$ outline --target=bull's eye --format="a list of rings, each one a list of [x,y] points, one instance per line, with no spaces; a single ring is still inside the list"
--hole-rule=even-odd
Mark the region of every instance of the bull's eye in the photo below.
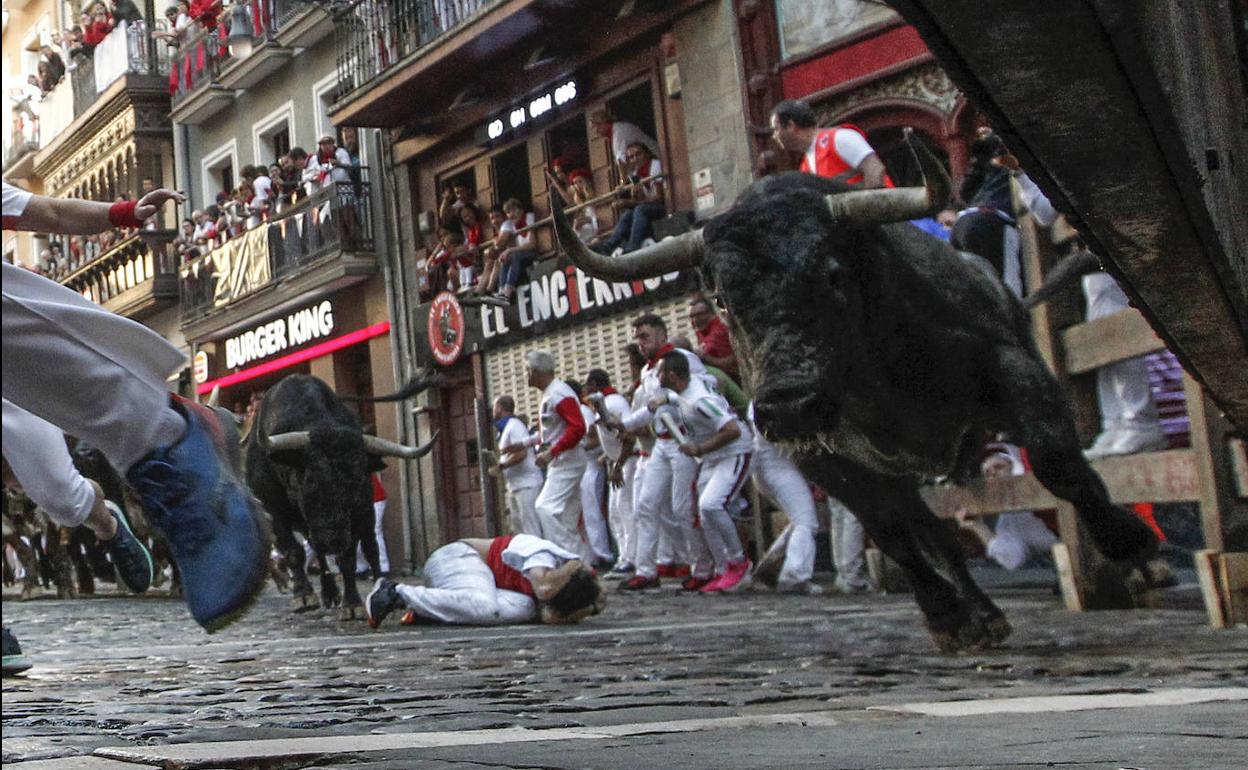
[[[727,311],[727,307],[722,297],[719,293],[715,293],[711,295],[711,297],[717,309],[721,311]]]

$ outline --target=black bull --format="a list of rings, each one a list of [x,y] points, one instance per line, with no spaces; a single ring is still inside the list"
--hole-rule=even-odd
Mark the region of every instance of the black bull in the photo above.
[[[271,517],[276,543],[292,573],[294,610],[314,609],[318,604],[304,569],[305,553],[294,537],[295,530],[306,535],[315,550],[321,570],[321,600],[327,608],[342,603],[344,618],[363,617],[363,605],[355,584],[357,543],[361,545],[375,580],[379,575],[379,554],[375,537],[371,473],[383,469],[382,457],[393,456],[411,459],[425,455],[432,447],[437,435],[422,447],[407,447],[364,434],[358,416],[322,380],[299,373],[285,378],[268,390],[244,445],[245,477],[250,488]],[[436,380],[430,376],[413,382],[396,395],[368,399],[375,401],[397,400],[413,395]],[[326,563],[328,555],[335,555],[344,586],[341,596]]]
[[[1025,311],[980,257],[959,252],[905,222],[939,210],[948,196],[948,177],[930,156],[921,157],[928,188],[848,191],[841,183],[795,172],[758,181],[702,229],[614,259],[590,251],[578,242],[557,199],[553,201],[559,244],[584,272],[610,280],[631,280],[697,266],[705,289],[726,311],[734,345],[755,402],[756,424],[765,436],[789,449],[805,475],[851,507],[878,546],[906,571],[933,638],[944,651],[979,648],[1003,640],[1011,630],[1002,613],[972,580],[953,534],[920,499],[919,484],[935,477],[967,478],[985,436],[998,432],[1027,449],[1035,475],[1050,492],[1074,504],[1100,550],[1109,557],[1133,565],[1155,551],[1156,538],[1139,519],[1109,501],[1103,482],[1084,460],[1068,404],[1034,348]]]

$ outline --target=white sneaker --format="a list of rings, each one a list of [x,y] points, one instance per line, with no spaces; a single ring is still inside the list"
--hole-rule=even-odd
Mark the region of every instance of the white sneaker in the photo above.
[[[1125,455],[1153,451],[1158,451],[1168,448],[1168,441],[1160,426],[1154,424],[1140,427],[1130,427],[1119,430],[1117,439],[1111,447],[1111,453],[1117,455]]]
[[[824,591],[823,587],[810,581],[804,581],[799,583],[779,583],[776,588],[776,593],[814,596],[822,595]]]

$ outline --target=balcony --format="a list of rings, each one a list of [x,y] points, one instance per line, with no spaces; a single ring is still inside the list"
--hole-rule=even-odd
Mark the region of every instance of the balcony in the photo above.
[[[4,158],[4,177],[18,180],[25,179],[33,175],[34,165],[34,157],[40,147],[40,125],[39,119],[28,99],[12,109],[10,142]]]
[[[290,48],[309,48],[334,32],[334,20],[330,12],[323,7],[308,0],[274,0],[277,23],[275,39],[278,44]]]
[[[227,46],[233,8],[229,6],[222,10],[217,27],[203,30],[179,46],[175,56],[178,76],[173,96],[171,116],[177,122],[196,125],[206,121],[233,101],[235,91],[255,86],[288,63],[295,51],[281,42],[280,33],[283,23],[306,22],[306,13],[294,13],[290,0],[249,0],[244,6],[250,26],[253,47],[243,55]]]
[[[180,271],[182,327],[188,339],[199,339],[277,308],[299,302],[308,295],[346,286],[364,280],[376,271],[374,252],[374,223],[367,169],[361,169],[361,182],[340,182],[295,202],[264,223],[233,238],[184,263]]]
[[[79,257],[87,261],[59,280],[62,284],[113,312],[137,320],[150,316],[174,304],[178,299],[177,256],[173,248],[176,231],[170,230],[139,231],[112,245],[97,256],[87,249],[70,260],[73,265]],[[68,242],[60,242],[65,252],[71,251]]]
[[[152,39],[145,21],[131,24],[121,21],[89,55],[74,56],[76,67],[65,77],[72,84],[73,98],[73,119],[88,112],[113,84],[126,76],[150,76],[157,79],[168,73],[169,62],[165,47]],[[163,21],[158,23],[158,28],[165,26]]]

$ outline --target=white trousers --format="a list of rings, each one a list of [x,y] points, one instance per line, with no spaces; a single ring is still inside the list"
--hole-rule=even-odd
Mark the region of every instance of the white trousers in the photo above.
[[[382,572],[389,573],[390,567],[384,533],[384,516],[387,500],[381,500],[373,502],[375,514],[375,528],[374,535],[377,543],[379,556],[379,567]],[[368,564],[361,545],[357,545],[357,571],[363,570]]]
[[[704,459],[700,464],[697,477],[699,526],[714,562],[714,574],[723,574],[729,562],[738,562],[745,557],[736,526],[729,513],[729,506],[738,496],[749,474],[751,454],[747,452]]]
[[[622,469],[623,485],[617,488],[613,487],[609,489],[609,523],[620,554],[620,561],[635,565],[636,549],[634,506],[635,489],[634,476],[638,458],[634,456],[626,460]]]
[[[56,524],[66,527],[77,527],[86,521],[95,503],[94,490],[73,464],[62,430],[17,406],[5,398],[3,402],[3,453],[28,497],[47,513]]]
[[[1152,396],[1145,356],[1112,362],[1096,370],[1097,390],[1103,432],[1122,429],[1159,429],[1160,422],[1158,412]],[[1129,308],[1129,300],[1113,277],[1103,272],[1084,276],[1083,285],[1087,306],[1086,319],[1090,321],[1114,315]]]
[[[837,572],[836,585],[842,590],[854,591],[872,588],[865,560],[865,532],[861,524],[850,510],[834,498],[828,497],[832,535],[833,560]]]
[[[674,550],[684,555],[692,566],[694,576],[702,578],[710,577],[713,571],[713,563],[703,534],[694,528],[693,503],[693,485],[697,470],[697,461],[679,452],[678,446],[673,439],[657,440],[654,449],[645,464],[636,511],[637,543],[636,575],[649,578],[657,575],[656,559],[660,521],[670,524]]]
[[[813,575],[816,550],[815,537],[819,527],[815,506],[809,485],[793,462],[763,437],[760,432],[755,431],[753,463],[753,477],[761,493],[771,498],[786,514],[790,522],[786,532],[776,539],[771,548],[785,548],[783,566],[778,578],[781,584],[796,585],[809,581]]]
[[[541,537],[542,533],[541,523],[537,513],[536,502],[543,487],[539,485],[514,490],[508,487],[506,501],[509,517],[510,527],[512,534],[528,534]]]
[[[474,548],[462,542],[453,542],[435,550],[424,565],[425,586],[398,585],[397,590],[407,606],[423,617],[450,624],[497,625],[529,622],[536,617],[537,609],[534,600],[525,594],[497,588],[492,572]]]
[[[536,511],[541,527],[541,537],[567,550],[585,556],[588,549],[579,531],[581,478],[585,470],[584,458],[560,458],[548,465],[546,478],[535,504]]]
[[[185,431],[185,422],[169,405],[166,377],[187,365],[185,356],[152,330],[101,308],[61,285],[26,270],[3,263],[2,357],[3,395],[14,404],[100,449],[122,474],[152,449],[174,443]]]
[[[604,466],[591,456],[587,461],[580,485],[582,518],[586,538],[596,560],[609,561],[612,557],[609,533],[603,511]]]

